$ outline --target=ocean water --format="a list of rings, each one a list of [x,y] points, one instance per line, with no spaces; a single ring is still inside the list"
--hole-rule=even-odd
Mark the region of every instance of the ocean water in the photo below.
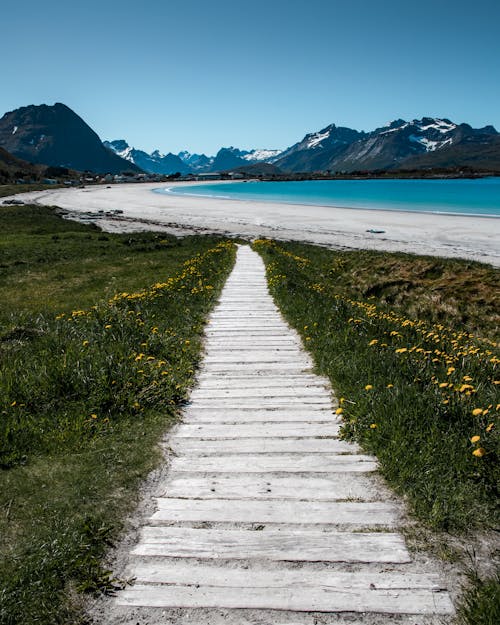
[[[368,209],[421,212],[500,217],[500,177],[495,178],[443,180],[322,180],[287,182],[269,182],[253,181],[222,184],[217,182],[206,184],[158,189],[156,192],[225,199],[264,201],[284,203],[342,207],[356,209]]]

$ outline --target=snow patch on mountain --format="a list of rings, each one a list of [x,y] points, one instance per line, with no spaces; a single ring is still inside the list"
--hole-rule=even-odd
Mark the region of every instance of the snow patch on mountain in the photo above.
[[[261,161],[268,161],[275,158],[281,154],[282,150],[262,149],[255,149],[242,156],[245,160],[252,162]]]
[[[329,129],[325,131],[321,131],[310,136],[306,143],[305,149],[309,149],[317,147],[323,140],[327,139],[330,135],[330,131]]]

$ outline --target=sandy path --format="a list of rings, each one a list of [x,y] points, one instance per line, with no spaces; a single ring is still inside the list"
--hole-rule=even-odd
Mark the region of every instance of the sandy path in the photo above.
[[[377,479],[375,458],[362,454],[357,446],[338,439],[339,422],[332,411],[331,391],[327,381],[311,373],[311,363],[296,334],[283,321],[268,292],[262,259],[247,247],[241,247],[235,267],[206,328],[206,356],[182,422],[165,441],[171,460],[169,470],[157,488],[155,511],[142,528],[140,538],[128,555],[127,578],[135,578],[134,585],[124,590],[101,612],[103,624],[168,623],[182,625],[330,625],[351,622],[366,625],[400,622],[400,617],[411,623],[445,623],[453,608],[432,562],[419,562],[409,553],[399,529],[401,510]]]
[[[279,239],[304,241],[341,249],[373,249],[391,251],[401,251],[439,256],[468,258],[500,266],[500,219],[491,218],[365,210],[203,198],[159,194],[151,192],[159,184],[130,184],[122,185],[88,187],[84,189],[66,189],[26,194],[23,199],[62,207],[75,214],[78,218],[94,221],[107,231],[131,231],[145,229],[155,229],[181,234],[200,232],[216,232],[252,238],[262,236]],[[385,230],[383,234],[369,234],[368,229]]]

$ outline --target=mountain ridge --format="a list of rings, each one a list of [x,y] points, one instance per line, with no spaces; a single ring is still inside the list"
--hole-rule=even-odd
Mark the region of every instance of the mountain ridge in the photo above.
[[[0,120],[0,146],[15,157],[31,163],[99,173],[145,172],[157,175],[178,175],[229,172],[266,172],[270,175],[290,175],[320,172],[324,174],[348,174],[358,172],[387,172],[399,170],[423,170],[467,167],[475,170],[500,171],[500,135],[492,125],[475,128],[466,123],[457,124],[445,117],[424,117],[409,121],[398,119],[368,132],[330,124],[318,131],[307,133],[303,138],[284,150],[259,149],[243,150],[233,146],[223,147],[213,156],[182,151],[177,154],[161,152],[157,149],[150,153],[132,147],[123,139],[102,142],[94,130],[70,108],[60,102],[53,105],[30,105],[5,113]]]
[[[306,134],[303,139],[282,151],[274,150],[241,150],[233,146],[220,149],[214,157],[182,151],[177,155],[184,166],[178,162],[176,172],[197,174],[213,172],[246,171],[249,165],[268,163],[275,166],[275,172],[296,173],[310,173],[321,171],[347,174],[357,171],[386,171],[404,169],[422,169],[454,167],[491,168],[500,171],[500,159],[499,134],[491,124],[474,130],[468,123],[457,124],[446,118],[423,117],[409,121],[397,119],[370,132],[360,131],[331,124],[320,130]],[[141,162],[144,169],[148,172],[147,163]],[[162,173],[175,173],[171,169]]]
[[[135,164],[125,161],[104,146],[97,134],[89,125],[71,109],[61,102],[53,105],[30,105],[5,113],[0,120],[0,146],[16,157],[31,163],[36,163],[50,166],[63,167],[81,171],[92,171],[98,173],[120,173],[127,170],[138,172],[142,171]]]

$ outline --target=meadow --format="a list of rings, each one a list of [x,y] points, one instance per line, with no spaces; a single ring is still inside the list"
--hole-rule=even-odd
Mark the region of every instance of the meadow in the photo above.
[[[102,564],[138,500],[139,485],[162,459],[157,440],[174,423],[187,396],[201,355],[203,325],[236,258],[234,243],[215,237],[188,237],[181,239],[157,233],[107,234],[92,226],[64,220],[55,208],[24,206],[0,206],[0,413],[0,622],[7,624],[85,624],[82,595],[111,591],[125,584]],[[266,262],[270,290],[291,325],[298,330],[320,373],[329,377],[339,402],[338,413],[343,420],[342,435],[377,455],[386,480],[407,501],[412,515],[437,536],[466,536],[473,548],[476,535],[498,530],[499,301],[499,271],[473,262],[364,251],[337,252],[313,246],[263,240],[253,243]],[[462,623],[492,625],[500,620],[499,581],[470,570],[471,584],[461,609]]]
[[[138,484],[161,459],[157,441],[175,420],[188,392],[199,359],[203,324],[234,262],[235,246],[230,242],[210,237],[175,238],[156,234],[106,235],[93,227],[64,220],[51,208],[20,206],[0,208],[0,282],[3,295],[0,310],[0,483],[0,621],[6,625],[38,623],[85,623],[80,598],[83,592],[111,592],[119,583],[101,563],[137,500]]]
[[[343,419],[342,437],[359,442],[365,450],[378,456],[382,473],[393,489],[407,501],[411,512],[427,527],[440,534],[446,544],[445,532],[470,537],[470,548],[474,549],[474,534],[498,531],[500,378],[498,369],[500,352],[498,346],[500,271],[473,262],[364,251],[337,252],[306,245],[259,240],[253,244],[265,259],[270,290],[290,324],[296,328],[314,359],[318,373],[328,376],[339,402],[337,413]],[[485,580],[473,572],[474,584],[463,609],[465,623],[495,623],[500,616],[499,577]]]

